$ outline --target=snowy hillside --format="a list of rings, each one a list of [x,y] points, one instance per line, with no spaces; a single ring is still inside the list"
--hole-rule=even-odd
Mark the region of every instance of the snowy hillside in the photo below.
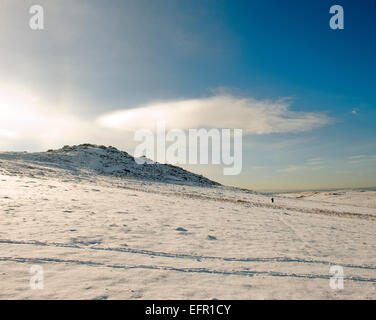
[[[216,185],[209,180],[174,167],[157,164],[137,167],[132,157],[115,149],[92,146],[79,146],[43,153],[0,153],[0,299],[254,299],[333,299],[376,298],[376,208],[361,204],[362,200],[341,204],[316,199],[276,196],[273,204],[267,196],[244,190]],[[333,290],[330,286],[330,268],[335,264],[344,269],[344,290]],[[43,268],[43,289],[30,289],[31,266]]]
[[[7,160],[3,165],[0,164],[0,172],[16,173],[25,166],[29,169],[35,169],[35,175],[46,175],[53,176],[56,168],[69,170],[72,174],[90,175],[94,174],[107,175],[121,177],[131,177],[173,183],[196,185],[214,186],[219,184],[204,177],[187,171],[181,168],[172,165],[157,163],[145,158],[145,164],[141,165],[136,162],[134,157],[113,147],[108,147],[89,144],[84,144],[76,146],[66,146],[58,150],[49,150],[48,152],[36,153],[0,153],[0,161]],[[41,167],[48,167],[48,172],[39,170]]]

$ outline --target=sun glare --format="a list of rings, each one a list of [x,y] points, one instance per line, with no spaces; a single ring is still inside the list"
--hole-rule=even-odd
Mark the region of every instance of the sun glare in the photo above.
[[[68,117],[46,110],[41,101],[36,95],[32,94],[26,90],[13,87],[12,88],[4,86],[0,88],[0,137],[9,139],[14,138],[26,138],[30,136],[38,137],[44,140],[50,140],[64,134],[71,128],[72,120]]]
[[[36,98],[25,93],[20,90],[13,89],[5,87],[0,87],[0,136],[8,138],[14,138],[18,135],[15,131],[19,125],[23,123],[26,119],[29,121],[34,117],[31,111],[36,102]]]

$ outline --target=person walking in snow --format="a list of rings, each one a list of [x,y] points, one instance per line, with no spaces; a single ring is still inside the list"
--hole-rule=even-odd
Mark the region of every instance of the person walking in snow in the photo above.
[[[273,204],[274,202],[274,198],[272,196],[271,201]]]

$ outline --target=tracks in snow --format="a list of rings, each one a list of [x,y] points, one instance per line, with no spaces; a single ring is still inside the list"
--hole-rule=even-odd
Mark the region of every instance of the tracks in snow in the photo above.
[[[285,277],[305,279],[330,279],[331,275],[308,274],[286,273],[270,271],[250,271],[246,270],[232,271],[224,271],[206,268],[180,268],[169,266],[147,265],[129,265],[107,264],[99,262],[67,259],[47,258],[26,258],[20,257],[16,258],[12,257],[0,257],[0,261],[5,262],[28,263],[36,264],[41,263],[60,263],[82,265],[98,267],[103,267],[115,269],[121,269],[125,270],[136,269],[157,270],[164,271],[171,271],[189,273],[199,273],[230,276],[241,276],[252,277],[256,275],[276,277]],[[367,282],[376,283],[376,278],[366,278],[357,276],[355,277],[344,277],[344,280],[359,282]]]
[[[120,252],[177,259],[206,260],[229,262],[270,263],[268,262],[289,263],[320,264],[329,266],[338,264],[343,267],[350,268],[368,270],[376,270],[376,266],[347,264],[330,262],[331,261],[305,259],[293,257],[253,257],[238,258],[230,257],[206,256],[177,253],[173,253],[127,248],[98,247],[90,246],[82,246],[69,243],[44,242],[36,241],[17,241],[0,239],[0,244],[17,245],[27,245],[49,247],[58,247],[74,249]],[[260,275],[276,277],[286,277],[310,279],[330,279],[330,275],[289,273],[270,271],[251,271],[247,268],[242,270],[236,270],[226,271],[208,268],[180,268],[172,266],[150,265],[129,265],[109,264],[93,261],[51,258],[36,258],[14,257],[0,257],[0,261],[6,262],[27,263],[62,263],[119,269],[145,269],[182,272],[195,273],[201,273],[221,275],[251,276]],[[344,279],[348,280],[362,282],[371,282],[376,283],[376,278],[368,278],[356,276],[352,276]]]

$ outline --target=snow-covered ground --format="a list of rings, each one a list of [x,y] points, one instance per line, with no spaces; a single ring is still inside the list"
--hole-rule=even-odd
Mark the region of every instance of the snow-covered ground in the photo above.
[[[348,204],[356,206],[373,208],[376,209],[376,190],[336,190],[334,191],[328,191],[324,192],[316,191],[309,192],[291,193],[287,193],[282,195],[282,196],[291,198],[311,200],[323,202],[327,202],[337,204]]]
[[[136,167],[121,175],[123,167],[107,172],[97,170],[104,164],[92,154],[100,154],[99,148],[90,147],[84,150],[69,150],[39,154],[0,153],[0,299],[247,299],[333,299],[376,298],[376,209],[374,205],[374,192],[347,194],[339,201],[333,201],[330,195],[307,197],[288,195],[277,196],[273,205],[269,197],[249,191],[210,184],[208,180],[176,169],[164,183],[158,181],[159,171],[150,167],[146,177],[132,175]],[[342,266],[344,271],[344,290],[331,290],[329,268],[334,265]],[[36,265],[42,267],[44,272],[44,288],[35,290],[30,288],[30,268]],[[87,160],[87,151],[91,154],[91,162]]]

